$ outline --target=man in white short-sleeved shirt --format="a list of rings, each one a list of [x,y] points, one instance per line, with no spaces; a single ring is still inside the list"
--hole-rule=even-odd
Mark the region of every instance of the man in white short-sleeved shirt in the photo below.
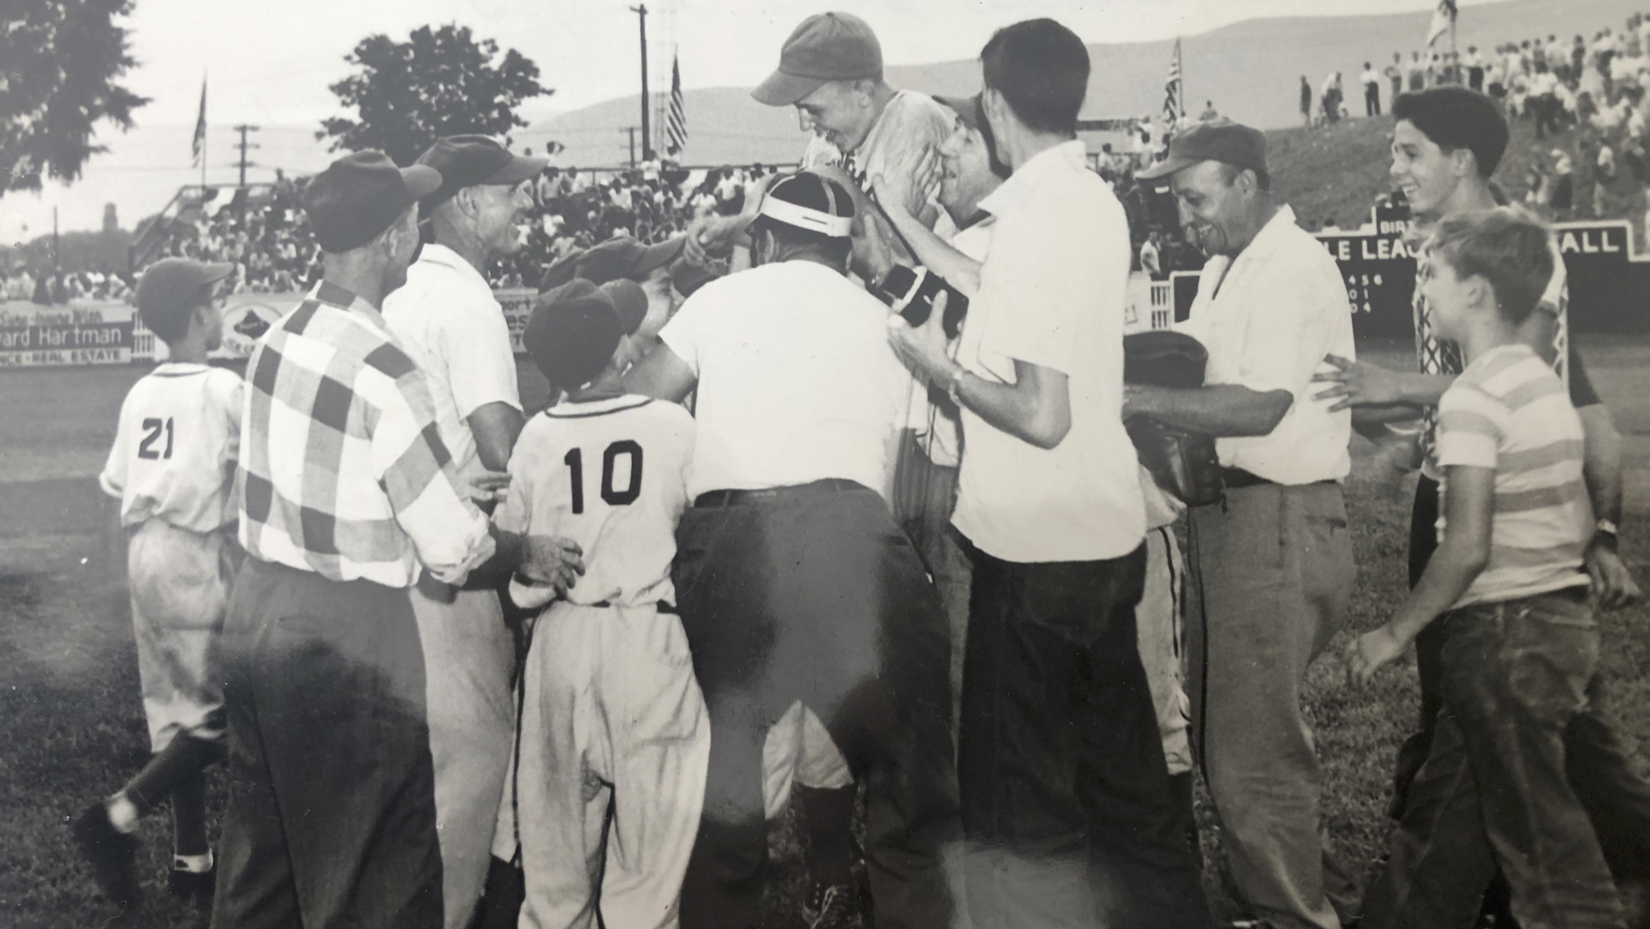
[[[1230,873],[1253,913],[1279,925],[1336,929],[1356,917],[1354,886],[1325,859],[1317,803],[1320,787],[1312,735],[1299,705],[1308,665],[1341,624],[1355,573],[1342,487],[1349,468],[1350,414],[1314,397],[1313,378],[1330,354],[1350,358],[1355,346],[1346,291],[1335,261],[1316,239],[1297,225],[1292,210],[1272,200],[1264,135],[1246,126],[1228,122],[1197,127],[1174,138],[1168,160],[1141,178],[1168,180],[1179,202],[1182,226],[1208,256],[1188,329],[1209,351],[1204,388],[1180,389],[1130,386],[1125,410],[1183,431],[1214,436],[1226,490],[1222,503],[1192,508],[1190,546],[1193,569],[1201,579],[1203,613],[1188,624],[1194,725],[1206,778],[1223,827]]]
[[[1207,926],[1198,870],[1176,817],[1147,678],[1136,648],[1136,609],[1144,588],[1146,515],[1136,455],[1122,423],[1123,327],[1131,253],[1125,212],[1105,181],[1087,169],[1086,151],[1074,134],[1089,75],[1089,55],[1078,36],[1050,19],[1025,21],[998,31],[983,50],[983,114],[1011,176],[979,205],[998,218],[953,361],[939,324],[893,329],[894,344],[920,376],[949,393],[963,411],[960,492],[953,523],[965,539],[974,570],[964,673],[959,765],[970,914],[977,925]],[[1106,861],[1109,894],[1096,893],[1093,862]]]
[[[481,272],[491,258],[512,253],[522,247],[517,225],[532,202],[528,187],[546,165],[545,159],[519,157],[485,136],[455,136],[438,140],[418,161],[441,172],[444,184],[420,204],[425,241],[419,260],[408,268],[407,283],[385,299],[383,318],[428,382],[441,441],[452,455],[456,471],[485,503],[487,473],[497,474],[500,484],[523,420],[510,335],[501,308]],[[426,689],[443,873],[443,897],[447,929],[465,927],[482,892],[513,739],[514,711],[510,690],[515,645],[493,585],[481,580],[473,589],[448,590],[434,597],[421,586],[410,594],[426,659]]]
[[[955,832],[956,800],[946,625],[937,594],[886,501],[909,396],[909,375],[888,345],[888,310],[847,276],[854,203],[844,185],[816,174],[784,176],[767,188],[752,226],[754,267],[706,285],[691,296],[660,334],[661,345],[626,375],[633,392],[678,402],[695,390],[696,446],[688,493],[693,502],[679,524],[673,577],[680,613],[712,724],[705,810],[682,895],[682,926],[754,925],[763,888],[767,843],[762,771],[767,733],[799,700],[816,715],[856,772],[865,772],[868,815],[864,846],[877,924],[947,925],[951,905],[939,854]],[[818,918],[828,907],[818,888],[842,890],[846,875],[816,874],[804,906]],[[830,798],[852,810],[852,790]]]

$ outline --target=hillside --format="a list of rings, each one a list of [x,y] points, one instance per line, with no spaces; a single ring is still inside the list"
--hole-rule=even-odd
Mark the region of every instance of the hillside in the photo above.
[[[1302,224],[1313,229],[1332,223],[1344,229],[1353,229],[1368,221],[1374,200],[1389,190],[1391,118],[1346,120],[1332,127],[1283,129],[1268,132],[1269,154],[1275,189],[1293,208]],[[1515,122],[1508,150],[1493,179],[1512,197],[1521,198],[1527,189],[1525,179],[1537,156],[1550,168],[1552,149],[1564,149],[1576,164],[1576,189],[1577,219],[1590,215],[1592,186],[1585,159],[1577,155],[1581,132],[1575,129],[1537,141],[1530,122]],[[1607,202],[1607,214],[1617,217],[1628,216],[1629,197],[1611,197]]]
[[[1222,113],[1261,128],[1276,129],[1298,123],[1298,81],[1303,74],[1317,87],[1332,70],[1343,71],[1350,104],[1362,109],[1356,78],[1365,60],[1384,66],[1395,50],[1407,55],[1423,42],[1432,13],[1425,11],[1389,15],[1300,17],[1250,20],[1182,39],[1182,51],[1186,101],[1196,111],[1210,98]],[[684,161],[695,165],[795,160],[804,142],[790,108],[769,108],[753,101],[745,88],[711,88],[685,91],[690,138]],[[1488,48],[1502,41],[1557,34],[1566,37],[1620,24],[1644,4],[1638,0],[1511,0],[1462,9],[1457,40],[1463,53],[1470,44]],[[1088,45],[1093,66],[1084,118],[1109,118],[1160,112],[1173,41]],[[559,164],[620,164],[629,156],[624,128],[639,123],[637,98],[632,97],[604,102],[541,122],[515,136],[517,143],[538,148],[552,137],[568,147]],[[945,94],[967,94],[979,89],[979,63],[970,59],[919,65],[890,65],[887,78],[895,86]],[[777,48],[768,53],[777,62]]]

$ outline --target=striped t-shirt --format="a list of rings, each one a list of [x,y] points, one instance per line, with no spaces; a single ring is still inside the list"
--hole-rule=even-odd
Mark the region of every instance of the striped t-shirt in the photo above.
[[[1440,399],[1436,450],[1439,465],[1493,468],[1495,472],[1490,560],[1455,606],[1515,599],[1589,583],[1581,562],[1593,528],[1593,515],[1583,476],[1583,434],[1581,422],[1557,374],[1525,344],[1502,345],[1473,360]],[[1438,526],[1441,539],[1446,537],[1447,527],[1441,515]],[[1447,471],[1442,491],[1447,501]]]

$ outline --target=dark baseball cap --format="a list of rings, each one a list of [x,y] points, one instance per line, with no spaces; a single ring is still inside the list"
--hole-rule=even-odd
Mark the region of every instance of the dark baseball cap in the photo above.
[[[648,308],[648,298],[640,284],[628,279],[619,279],[600,285],[598,289],[608,297],[620,319],[623,332],[627,335],[635,334],[645,318]]]
[[[300,199],[318,244],[327,253],[347,252],[366,244],[382,233],[414,203],[441,186],[442,176],[437,170],[421,164],[399,169],[382,151],[365,151],[350,154],[338,159],[310,180]]]
[[[574,279],[583,279],[598,285],[621,279],[640,280],[654,270],[675,260],[683,251],[686,235],[679,235],[653,245],[645,245],[633,237],[626,235],[608,239],[585,250],[568,256],[550,267],[542,277],[539,287],[541,294]]]
[[[178,332],[186,325],[187,315],[197,307],[210,302],[212,286],[234,272],[234,265],[227,263],[207,263],[181,258],[168,258],[157,262],[144,271],[135,290],[134,301],[145,324],[165,340],[170,341],[168,334]]]
[[[1241,168],[1269,174],[1266,157],[1267,143],[1264,134],[1258,130],[1229,120],[1222,119],[1197,124],[1177,134],[1171,139],[1166,160],[1139,173],[1137,177],[1143,180],[1167,178],[1180,170],[1205,161],[1216,161]]]
[[[450,198],[465,187],[485,185],[511,186],[538,175],[548,164],[548,160],[541,157],[525,157],[511,152],[492,138],[480,135],[456,135],[439,139],[417,159],[417,164],[428,166],[440,172],[443,182],[438,189],[424,199],[425,208],[431,208]]]
[[[523,333],[522,342],[535,364],[554,388],[571,389],[590,382],[606,367],[624,334],[624,324],[609,294],[588,281],[576,279],[540,295],[535,299],[533,312]]]
[[[752,97],[762,103],[773,106],[793,105],[829,81],[878,77],[884,70],[880,45],[870,26],[857,16],[842,12],[828,12],[807,17],[793,32],[783,45],[777,70],[752,91]]]
[[[934,100],[954,111],[964,122],[971,129],[988,133],[981,106],[981,95],[977,94],[972,97],[934,96]]]

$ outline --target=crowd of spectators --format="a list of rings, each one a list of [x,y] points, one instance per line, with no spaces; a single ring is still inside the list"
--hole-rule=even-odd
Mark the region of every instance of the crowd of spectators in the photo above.
[[[127,298],[136,279],[129,273],[102,266],[94,270],[62,271],[55,274],[44,271],[38,274],[33,273],[25,266],[20,265],[9,270],[0,267],[0,301],[30,301],[40,304],[64,304],[71,300],[117,300]]]

